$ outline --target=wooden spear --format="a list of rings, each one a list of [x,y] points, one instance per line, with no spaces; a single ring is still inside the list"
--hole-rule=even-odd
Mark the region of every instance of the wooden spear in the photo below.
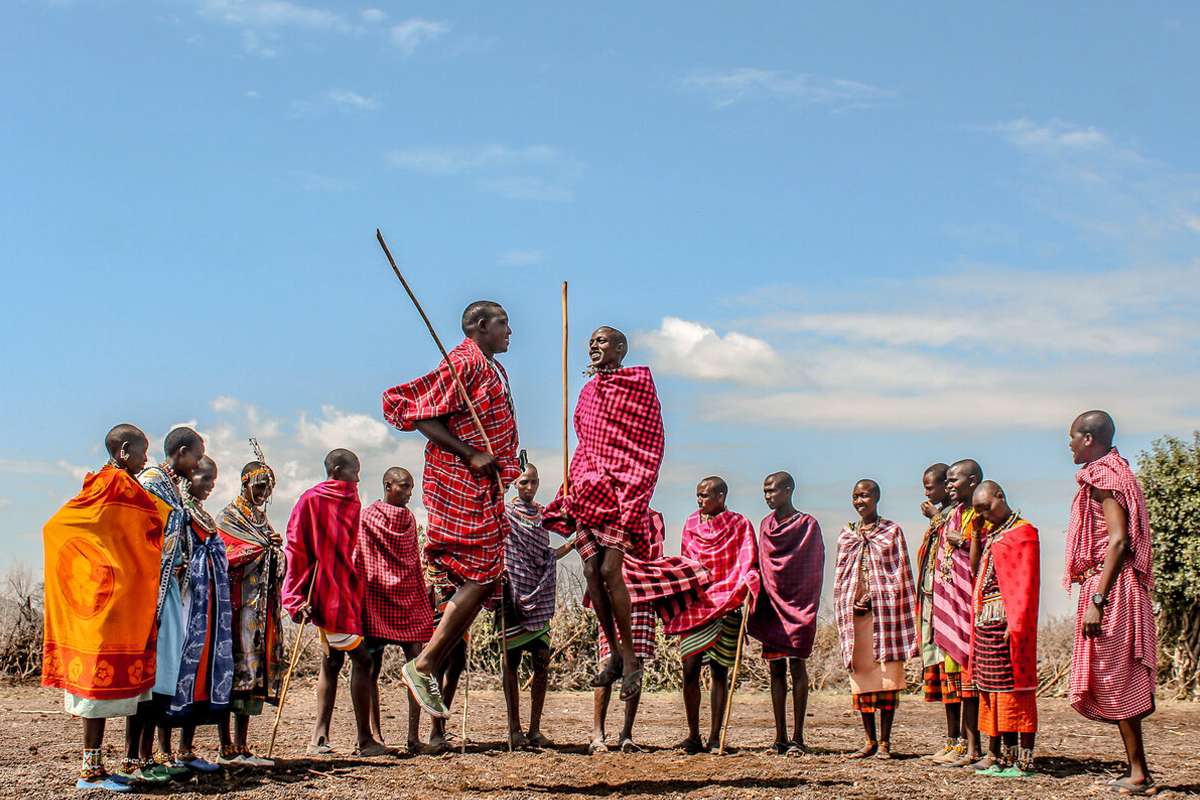
[[[735,660],[732,671],[726,699],[724,718],[719,741],[718,754],[722,756],[725,752],[726,738],[731,716],[733,696],[737,681],[743,650],[747,622],[750,611],[750,603],[752,594],[748,592],[742,607],[742,614],[737,641],[735,655]]]
[[[307,615],[302,620],[294,642],[288,668],[285,674],[281,687],[277,711],[267,752],[268,760],[272,756],[291,679],[302,651],[302,642],[308,621]],[[306,606],[311,610],[311,601],[317,575],[317,568],[315,563],[313,573],[309,586],[306,598]]]

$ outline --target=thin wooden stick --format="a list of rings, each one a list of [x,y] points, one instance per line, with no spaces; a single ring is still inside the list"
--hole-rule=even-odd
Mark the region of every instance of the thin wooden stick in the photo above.
[[[304,619],[301,623],[294,642],[288,669],[285,674],[281,688],[277,711],[267,752],[267,759],[271,758],[283,712],[285,702],[291,679],[302,651],[301,645],[306,628],[308,620]],[[310,607],[317,574],[315,565],[306,598],[306,606]]]
[[[740,666],[750,604],[751,595],[748,591],[742,607],[742,617],[739,630],[735,654],[735,660],[727,693],[724,718],[719,741],[718,755],[723,755],[725,751],[726,737],[731,718],[732,702]]]
[[[470,684],[471,662],[471,655],[475,638],[468,634],[467,649],[463,679],[464,686],[463,697],[463,707],[461,733],[462,742],[461,745],[461,753],[465,756],[467,749],[468,715]]]
[[[561,301],[562,327],[561,359],[562,377],[562,445],[563,493],[564,499],[569,493],[569,441],[568,354],[569,339],[568,308],[568,283],[563,280]]]
[[[506,583],[505,579],[502,575],[500,582],[501,599],[499,609],[499,615],[501,634],[501,646],[500,669],[502,684],[502,690],[506,690],[508,674],[508,643],[505,606],[506,593],[505,589]],[[513,752],[512,737],[510,733],[507,737],[507,752]]]

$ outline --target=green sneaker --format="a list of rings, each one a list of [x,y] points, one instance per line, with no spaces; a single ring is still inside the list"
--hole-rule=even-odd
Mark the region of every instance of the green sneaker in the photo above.
[[[1004,772],[1005,768],[1001,766],[998,762],[994,762],[984,769],[978,769],[974,771],[976,775],[988,777],[994,777],[999,776]]]
[[[413,697],[424,710],[433,717],[444,719],[449,719],[450,713],[443,701],[437,680],[433,676],[422,673],[416,669],[415,661],[408,661],[402,669],[402,678]]]
[[[1036,774],[1030,770],[1026,770],[1014,764],[996,773],[996,777],[1005,778],[1027,778],[1032,777]]]
[[[151,760],[142,764],[135,774],[140,781],[150,784],[162,784],[171,781],[171,776],[162,765],[157,764]]]

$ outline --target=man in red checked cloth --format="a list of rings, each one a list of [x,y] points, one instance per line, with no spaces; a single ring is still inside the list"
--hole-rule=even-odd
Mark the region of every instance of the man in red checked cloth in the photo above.
[[[628,702],[641,694],[642,664],[635,651],[631,624],[633,603],[654,602],[661,615],[668,616],[706,582],[707,574],[697,562],[681,557],[651,558],[649,531],[649,507],[663,457],[665,438],[659,399],[649,367],[624,367],[622,363],[628,349],[627,337],[617,329],[603,325],[589,339],[590,373],[595,376],[581,390],[573,419],[579,444],[570,463],[568,493],[561,490],[544,512],[544,527],[564,535],[574,533],[588,584],[588,596],[608,640],[620,646],[591,682],[594,687],[610,686],[622,678],[621,701]]]
[[[492,597],[504,568],[504,540],[510,530],[504,507],[504,489],[520,475],[517,453],[518,437],[508,376],[494,356],[507,351],[511,334],[506,312],[497,302],[475,301],[466,308],[461,321],[466,339],[447,354],[483,426],[486,443],[445,360],[430,374],[386,391],[382,399],[385,420],[403,431],[419,430],[427,439],[423,480],[423,499],[429,522],[425,552],[430,581],[439,593],[451,596],[428,644],[415,659],[406,662],[402,675],[414,698],[430,715],[444,720],[450,716],[434,674],[445,663],[452,649],[460,642],[488,598]]]
[[[1146,760],[1141,721],[1154,711],[1157,667],[1157,630],[1150,594],[1153,589],[1151,531],[1144,493],[1132,469],[1113,445],[1116,424],[1108,413],[1096,410],[1082,413],[1071,425],[1069,443],[1075,463],[1081,466],[1075,477],[1080,486],[1071,509],[1067,535],[1064,586],[1080,583],[1069,698],[1074,709],[1089,719],[1118,724],[1128,759],[1128,771],[1109,785],[1123,794],[1146,795],[1157,791]]]

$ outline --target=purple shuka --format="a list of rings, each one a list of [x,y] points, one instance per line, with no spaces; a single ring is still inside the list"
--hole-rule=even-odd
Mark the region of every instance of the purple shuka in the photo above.
[[[813,646],[824,572],[824,546],[819,525],[811,515],[800,512],[779,523],[772,512],[760,522],[758,542],[759,565],[762,587],[753,611],[747,623],[747,632],[763,644],[764,658],[808,658]]]

